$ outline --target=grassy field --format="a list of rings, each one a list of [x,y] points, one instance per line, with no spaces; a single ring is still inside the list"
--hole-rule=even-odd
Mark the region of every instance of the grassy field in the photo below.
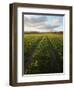
[[[63,71],[63,34],[55,33],[47,33],[49,34],[45,33],[46,34],[42,33],[38,34],[32,33],[34,34],[30,33],[32,34],[24,34],[24,74],[34,74],[49,73],[62,73]]]

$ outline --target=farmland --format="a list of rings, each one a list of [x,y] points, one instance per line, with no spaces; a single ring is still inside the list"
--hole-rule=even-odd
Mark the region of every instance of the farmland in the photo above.
[[[27,34],[28,33],[24,34],[24,74],[34,74],[49,73],[62,73],[63,71],[63,34],[61,33],[62,34],[56,33],[35,33]]]

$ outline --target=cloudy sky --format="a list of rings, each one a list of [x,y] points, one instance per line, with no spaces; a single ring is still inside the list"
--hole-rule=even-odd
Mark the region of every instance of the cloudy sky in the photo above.
[[[27,32],[31,31],[32,33],[32,31],[43,32],[52,32],[56,31],[56,32],[65,30],[64,29],[63,23],[64,21],[64,16],[48,15],[24,15],[24,32],[26,32],[27,30]]]

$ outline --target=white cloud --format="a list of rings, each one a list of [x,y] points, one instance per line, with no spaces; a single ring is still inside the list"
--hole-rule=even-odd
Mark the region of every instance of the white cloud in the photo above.
[[[58,19],[53,19],[51,23],[54,27],[55,26],[60,25],[60,20]]]
[[[24,15],[24,31],[38,31],[42,32],[40,31],[45,32],[54,31],[54,29],[59,27],[60,25],[60,20],[56,18],[54,18],[50,21],[50,18],[49,20],[47,17],[48,16],[36,15]],[[49,21],[51,23],[49,25]]]

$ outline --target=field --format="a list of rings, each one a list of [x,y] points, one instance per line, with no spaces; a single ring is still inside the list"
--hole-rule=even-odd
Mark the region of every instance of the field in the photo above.
[[[33,33],[27,34],[28,33],[24,34],[24,74],[34,74],[49,73],[62,73],[63,71],[63,33],[59,34],[61,33]]]

